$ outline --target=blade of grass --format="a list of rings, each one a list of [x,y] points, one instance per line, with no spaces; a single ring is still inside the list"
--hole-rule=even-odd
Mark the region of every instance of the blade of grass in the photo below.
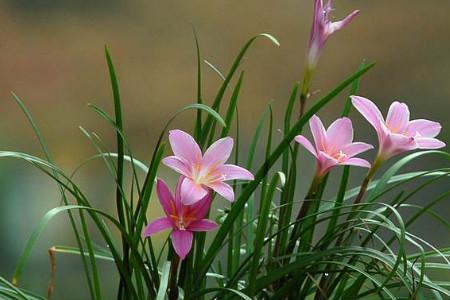
[[[249,296],[254,297],[256,294],[256,280],[258,273],[258,269],[260,257],[263,255],[263,244],[269,218],[270,209],[276,186],[277,186],[279,181],[283,185],[285,181],[285,177],[283,173],[279,172],[274,175],[271,181],[267,192],[262,202],[260,207],[259,212],[258,224],[253,247],[255,253],[253,256],[253,260],[249,275]]]
[[[253,43],[256,40],[260,38],[266,38],[274,44],[279,46],[279,42],[272,36],[266,33],[262,33],[255,36],[250,39],[244,46],[240,51],[229,71],[223,83],[216,96],[211,108],[219,112],[221,102],[225,93],[226,89],[234,75],[247,51]],[[202,136],[199,141],[201,148],[204,147],[210,132],[213,127],[214,123],[212,117],[208,116],[203,125],[202,130]]]
[[[38,140],[42,150],[48,162],[53,163],[52,157],[45,140],[39,128],[35,122],[31,114],[23,102],[16,94],[12,92],[13,98],[20,108],[26,117],[32,128]],[[88,265],[85,256],[81,254],[81,258],[91,298],[91,299],[95,299],[100,293],[100,287],[96,285],[91,281],[91,277]],[[68,213],[69,217],[70,223],[76,239],[77,244],[81,252],[84,253],[80,235],[74,218],[71,212]],[[60,185],[58,185],[62,200],[65,205],[69,204],[63,187]],[[91,256],[91,266],[93,273],[94,271],[95,263],[93,263],[93,259]],[[86,231],[85,234],[85,240],[90,240],[89,235]],[[59,176],[55,171],[53,176]],[[94,279],[94,282],[98,282],[98,281]]]

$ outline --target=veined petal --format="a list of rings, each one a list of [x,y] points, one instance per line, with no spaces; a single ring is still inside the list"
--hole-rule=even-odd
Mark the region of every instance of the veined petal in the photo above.
[[[395,100],[391,105],[386,119],[386,125],[392,132],[397,133],[401,133],[405,132],[408,126],[410,115],[409,108],[405,103],[401,103]]]
[[[374,148],[373,145],[361,142],[354,142],[356,143],[352,143],[345,146],[341,149],[343,153],[347,155],[348,157],[352,157],[369,150]]]
[[[215,142],[208,148],[204,154],[202,162],[202,168],[208,168],[220,165],[225,163],[229,158],[231,154],[233,146],[233,139],[229,137],[224,138],[220,139]]]
[[[231,186],[225,183],[221,182],[215,182],[207,185],[216,192],[227,200],[231,202],[235,201],[234,200],[234,192]]]
[[[312,116],[309,122],[311,131],[315,144],[316,148],[316,152],[319,153],[319,151],[326,151],[326,131],[320,119],[320,118],[315,115],[313,116]]]
[[[359,158],[358,158],[352,157],[354,158],[350,158],[341,163],[343,165],[350,165],[362,167],[369,168],[371,167],[371,164],[366,160]]]
[[[199,201],[204,197],[207,195],[207,191],[201,184],[197,184],[194,182],[189,178],[185,178],[181,184],[180,191],[180,195],[181,203],[185,205],[191,205]]]
[[[437,149],[445,147],[446,145],[445,143],[435,138],[423,137],[418,137],[414,139],[416,140],[417,148],[422,149]]]
[[[317,153],[315,148],[307,138],[302,135],[297,135],[294,140],[300,144],[317,158]]]
[[[363,116],[376,130],[379,136],[383,134],[383,130],[381,126],[384,122],[383,116],[377,106],[371,101],[365,98],[358,96],[351,96],[352,104]]]
[[[171,228],[175,228],[174,227],[173,223],[170,218],[166,217],[162,217],[153,221],[147,226],[145,228],[143,232],[143,236],[146,237],[167,229]]]
[[[215,171],[224,176],[224,180],[233,180],[237,179],[246,180],[254,180],[254,176],[252,173],[245,169],[241,167],[235,165],[229,164],[224,164],[226,165],[219,166]]]
[[[211,231],[217,228],[218,226],[218,224],[213,221],[206,219],[202,219],[200,220],[194,221],[191,223],[189,225],[187,229],[190,231],[195,231],[199,232],[206,231]]]
[[[327,137],[326,142],[326,151],[329,153],[333,153],[341,148],[341,147],[350,143],[353,141],[353,129],[351,120],[345,117],[344,118],[340,118],[334,121],[329,127],[326,134]]]
[[[172,244],[174,248],[175,251],[180,258],[182,261],[190,251],[192,246],[193,235],[191,231],[185,230],[174,230],[171,235]]]
[[[170,168],[183,175],[189,177],[191,176],[191,171],[189,166],[183,158],[176,156],[171,156],[164,158],[162,161],[162,163]]]
[[[172,150],[175,155],[184,159],[191,164],[195,164],[200,162],[202,157],[201,151],[198,145],[192,136],[185,132],[181,130],[171,130],[169,133],[169,139],[171,146]]]
[[[430,137],[432,138],[437,136],[440,132],[442,127],[440,123],[424,119],[419,119],[409,122],[409,124],[407,130],[408,135],[413,136],[419,135],[425,137]]]
[[[157,187],[157,194],[162,207],[166,215],[169,216],[175,214],[177,210],[176,209],[173,197],[168,187],[165,182],[161,179],[158,179],[156,189]]]

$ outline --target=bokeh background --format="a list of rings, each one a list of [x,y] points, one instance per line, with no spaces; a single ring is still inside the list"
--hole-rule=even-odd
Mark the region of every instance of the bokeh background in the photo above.
[[[68,173],[96,151],[77,127],[98,133],[110,149],[114,150],[114,132],[86,104],[94,103],[112,113],[111,93],[102,49],[106,43],[111,50],[121,85],[126,133],[137,157],[145,162],[149,160],[156,138],[170,116],[179,108],[195,101],[196,85],[196,58],[192,28],[197,30],[203,57],[224,71],[228,69],[240,48],[249,37],[262,32],[273,34],[282,45],[278,48],[263,40],[257,42],[247,55],[242,67],[247,72],[240,100],[240,116],[243,140],[249,140],[259,118],[269,102],[273,103],[276,129],[281,127],[281,116],[293,84],[301,79],[304,53],[312,15],[313,0],[260,1],[212,0],[121,1],[117,0],[5,0],[0,2],[0,149],[22,151],[42,156],[38,143],[29,125],[9,94],[15,91],[27,105],[45,136],[57,164]],[[350,25],[330,39],[320,61],[312,87],[316,98],[324,94],[346,76],[355,70],[363,60],[378,61],[377,66],[365,76],[361,86],[361,93],[373,99],[385,111],[392,100],[405,100],[413,110],[412,116],[439,120],[444,127],[440,138],[448,143],[450,132],[449,107],[450,91],[450,0],[342,0],[336,2],[335,17],[339,19],[357,7],[362,12]],[[2,160],[0,166],[0,275],[10,279],[17,260],[31,231],[46,211],[58,205],[60,201],[56,185],[36,170],[20,161]],[[50,265],[46,250],[53,245],[74,245],[66,214],[53,220],[38,242],[21,282],[25,287],[45,295],[50,273]],[[57,254],[56,299],[85,299],[88,295],[79,259],[69,255]],[[111,179],[101,162],[95,162],[82,170],[76,179],[98,207],[113,210],[114,190]],[[441,246],[448,245],[450,239],[447,233],[434,227],[432,223],[424,222],[416,229]],[[210,104],[221,80],[204,64],[204,98]],[[101,274],[105,289],[105,299],[112,299],[117,279],[110,264],[101,264]],[[358,114],[353,113],[357,139],[375,142],[374,133]],[[345,98],[343,94],[339,100],[320,113],[327,122],[337,117]],[[193,112],[180,116],[174,126],[188,130],[192,128]],[[443,165],[441,160],[427,159],[414,164],[413,169]],[[160,209],[154,200],[148,217],[158,216]],[[299,185],[300,190],[307,184],[309,175],[305,173]],[[312,165],[310,157],[303,151],[302,162]],[[173,174],[162,168],[162,175],[174,178]],[[449,181],[442,183],[439,189],[448,188]],[[442,212],[449,212],[450,205],[444,205]]]

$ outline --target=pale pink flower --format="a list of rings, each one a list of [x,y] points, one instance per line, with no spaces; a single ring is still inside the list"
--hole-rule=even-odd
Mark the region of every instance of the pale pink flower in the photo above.
[[[353,157],[359,154],[373,148],[373,146],[362,142],[353,142],[353,129],[351,120],[345,117],[338,119],[331,124],[326,131],[319,117],[314,115],[309,122],[314,141],[314,147],[308,139],[301,135],[296,136],[295,140],[303,146],[317,158],[317,176],[322,176],[328,172],[333,167],[337,165],[351,165],[370,168],[370,163],[364,159]]]
[[[223,181],[240,179],[245,180],[253,180],[254,176],[250,172],[243,168],[235,165],[225,163],[229,158],[231,154],[233,146],[233,139],[229,137],[222,138],[213,143],[205,152],[203,155],[198,145],[192,136],[185,132],[180,130],[173,130],[169,132],[169,139],[174,156],[165,157],[162,162],[169,167],[186,177],[181,186],[181,192],[183,196],[182,202],[187,205],[195,203],[204,197],[208,192],[209,188],[213,190],[226,199],[230,201],[234,201],[234,195],[233,188]]]
[[[334,22],[329,20],[329,13],[333,10],[332,5],[332,0],[329,0],[324,6],[323,0],[315,0],[313,23],[311,29],[309,42],[307,52],[307,61],[309,69],[314,69],[317,63],[320,53],[326,42],[329,37],[335,32],[339,30],[348,24],[359,12],[359,10],[354,11],[342,20]]]
[[[180,191],[183,181],[187,179],[181,176],[176,188],[175,197],[173,197],[169,189],[163,180],[158,179],[157,184],[157,192],[159,200],[166,216],[155,220],[146,227],[143,232],[143,236],[146,237],[167,229],[172,229],[171,238],[173,247],[178,256],[183,260],[190,251],[192,246],[193,236],[193,232],[211,231],[218,227],[216,223],[210,220],[204,218],[208,212],[213,194],[209,191],[201,200],[192,205],[187,206],[182,203]]]
[[[410,112],[408,107],[405,103],[401,103],[396,101],[391,104],[386,120],[383,118],[382,114],[376,105],[371,101],[365,98],[357,96],[352,96],[351,98],[354,106],[375,129],[378,135],[379,147],[379,159],[384,160],[403,152],[418,149],[436,149],[445,147],[445,143],[435,138],[439,133],[441,129],[441,125],[437,122],[423,119],[419,119],[410,121]]]

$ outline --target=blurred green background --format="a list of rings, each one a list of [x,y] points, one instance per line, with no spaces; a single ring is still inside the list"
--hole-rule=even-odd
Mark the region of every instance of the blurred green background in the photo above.
[[[121,1],[117,0],[5,0],[0,2],[0,139],[1,149],[27,152],[42,156],[36,139],[29,125],[9,94],[13,90],[24,100],[44,134],[58,165],[68,172],[96,151],[78,129],[80,125],[99,134],[110,149],[114,150],[114,131],[85,105],[91,101],[112,113],[111,93],[102,48],[106,43],[111,49],[121,85],[126,133],[137,157],[148,163],[156,139],[168,118],[179,108],[196,100],[196,60],[192,26],[197,30],[203,57],[225,72],[246,40],[257,33],[266,32],[278,38],[282,46],[277,48],[266,41],[258,41],[245,58],[242,68],[247,71],[240,100],[240,117],[243,140],[247,141],[253,133],[257,120],[269,102],[273,101],[276,128],[281,128],[281,116],[293,84],[301,79],[305,46],[309,32],[313,6],[313,0],[260,1],[212,0]],[[335,18],[339,18],[358,8],[362,12],[350,25],[330,39],[321,57],[312,87],[316,97],[324,94],[346,76],[355,70],[363,60],[378,61],[377,66],[364,77],[360,93],[372,99],[385,111],[392,100],[403,100],[411,106],[413,118],[429,118],[441,122],[444,128],[440,138],[448,143],[450,131],[449,109],[450,89],[450,0],[341,0],[336,2]],[[17,260],[31,231],[45,212],[59,204],[58,190],[54,183],[36,170],[20,161],[3,160],[0,165],[0,241],[0,275],[10,279]],[[21,282],[25,287],[45,295],[50,274],[47,249],[54,245],[74,245],[66,214],[55,218],[40,239]],[[87,291],[79,258],[58,253],[55,299],[86,299]],[[114,201],[113,183],[100,160],[83,169],[76,179],[96,206],[112,210]],[[416,229],[441,246],[448,245],[450,236],[429,222],[422,222]],[[205,99],[210,104],[220,83],[219,77],[203,64]],[[111,299],[115,291],[116,279],[110,263],[103,263],[100,271],[105,288],[105,299]],[[376,143],[374,132],[360,116],[353,113],[357,139]],[[340,98],[320,114],[328,123],[338,116],[345,98],[342,94]],[[179,117],[174,126],[188,130],[192,128],[193,112]],[[421,160],[413,168],[439,166],[443,161]],[[301,175],[300,193],[304,193],[311,170]],[[157,216],[161,210],[155,200],[148,217]],[[302,151],[302,162],[312,167],[311,157]],[[162,175],[175,180],[175,175],[162,167]],[[450,204],[441,210],[448,213]],[[361,170],[355,170],[356,176],[363,174]],[[448,188],[448,181],[439,187]],[[219,205],[229,205],[219,199]]]

